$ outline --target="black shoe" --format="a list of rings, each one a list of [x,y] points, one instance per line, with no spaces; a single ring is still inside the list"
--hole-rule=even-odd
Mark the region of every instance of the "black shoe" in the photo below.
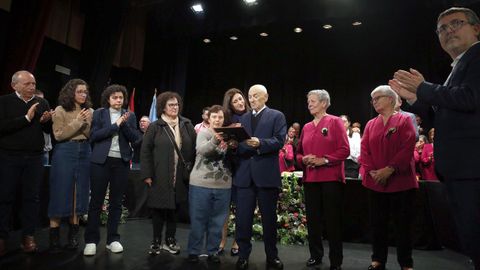
[[[231,256],[237,256],[239,253],[239,249],[237,248],[231,248],[230,252]]]
[[[307,260],[306,265],[307,267],[311,267],[316,266],[322,264],[322,259],[317,259],[312,257]]]
[[[225,252],[224,248],[219,248],[217,252],[218,255],[222,256],[226,253]]]
[[[211,254],[210,256],[209,254],[207,260],[213,263],[218,264],[221,262],[218,254]]]
[[[267,261],[267,268],[279,269],[279,270],[283,269],[284,266],[282,262],[279,258],[274,258],[276,259],[268,260]]]
[[[330,266],[330,270],[342,270],[341,266]]]
[[[66,246],[66,248],[70,250],[74,250],[78,248],[79,242],[78,240],[79,226],[78,224],[70,224],[68,236],[68,243]]]
[[[368,270],[385,270],[385,266],[382,264],[375,266],[371,265],[366,269]]]
[[[57,253],[61,251],[60,242],[60,227],[53,228],[51,227],[49,231],[49,242],[50,240],[49,247],[49,252],[53,253]]]
[[[161,241],[157,239],[155,240],[153,240],[151,246],[150,244],[150,248],[148,252],[149,255],[159,255],[161,251]]]
[[[190,263],[197,263],[199,262],[199,258],[198,255],[197,255],[192,254],[188,255],[187,261]]]
[[[236,263],[236,269],[241,270],[243,270],[248,269],[249,263],[248,265],[248,261],[247,259],[239,258]]]

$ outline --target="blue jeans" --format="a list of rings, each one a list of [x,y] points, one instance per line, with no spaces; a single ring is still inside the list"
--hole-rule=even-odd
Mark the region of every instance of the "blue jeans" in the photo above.
[[[230,189],[220,189],[208,188],[190,185],[189,194],[189,206],[191,226],[188,243],[188,253],[194,255],[202,254],[204,242],[204,237],[206,233],[206,248],[209,255],[215,254],[218,250],[222,235],[223,225],[228,214],[229,210],[231,191]]]

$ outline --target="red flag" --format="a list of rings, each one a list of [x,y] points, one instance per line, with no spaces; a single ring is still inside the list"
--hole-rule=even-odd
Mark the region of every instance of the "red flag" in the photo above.
[[[135,88],[133,88],[132,94],[131,94],[128,107],[129,107],[129,111],[134,112],[134,100],[135,92]]]

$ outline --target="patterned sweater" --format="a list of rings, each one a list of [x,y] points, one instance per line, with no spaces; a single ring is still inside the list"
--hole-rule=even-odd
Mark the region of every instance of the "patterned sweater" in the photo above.
[[[212,130],[210,129],[201,129],[197,136],[196,145],[196,159],[194,167],[190,175],[190,185],[191,185],[209,188],[224,189],[230,189],[232,184],[232,175],[226,161],[226,149],[224,150],[219,147],[220,142],[216,139]]]

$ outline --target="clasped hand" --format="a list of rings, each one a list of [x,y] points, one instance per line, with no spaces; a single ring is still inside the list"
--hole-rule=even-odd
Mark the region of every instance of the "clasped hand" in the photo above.
[[[388,178],[391,176],[394,171],[393,169],[389,167],[386,167],[381,169],[375,170],[371,170],[369,173],[370,175],[376,183],[380,185],[385,186],[387,185]]]

